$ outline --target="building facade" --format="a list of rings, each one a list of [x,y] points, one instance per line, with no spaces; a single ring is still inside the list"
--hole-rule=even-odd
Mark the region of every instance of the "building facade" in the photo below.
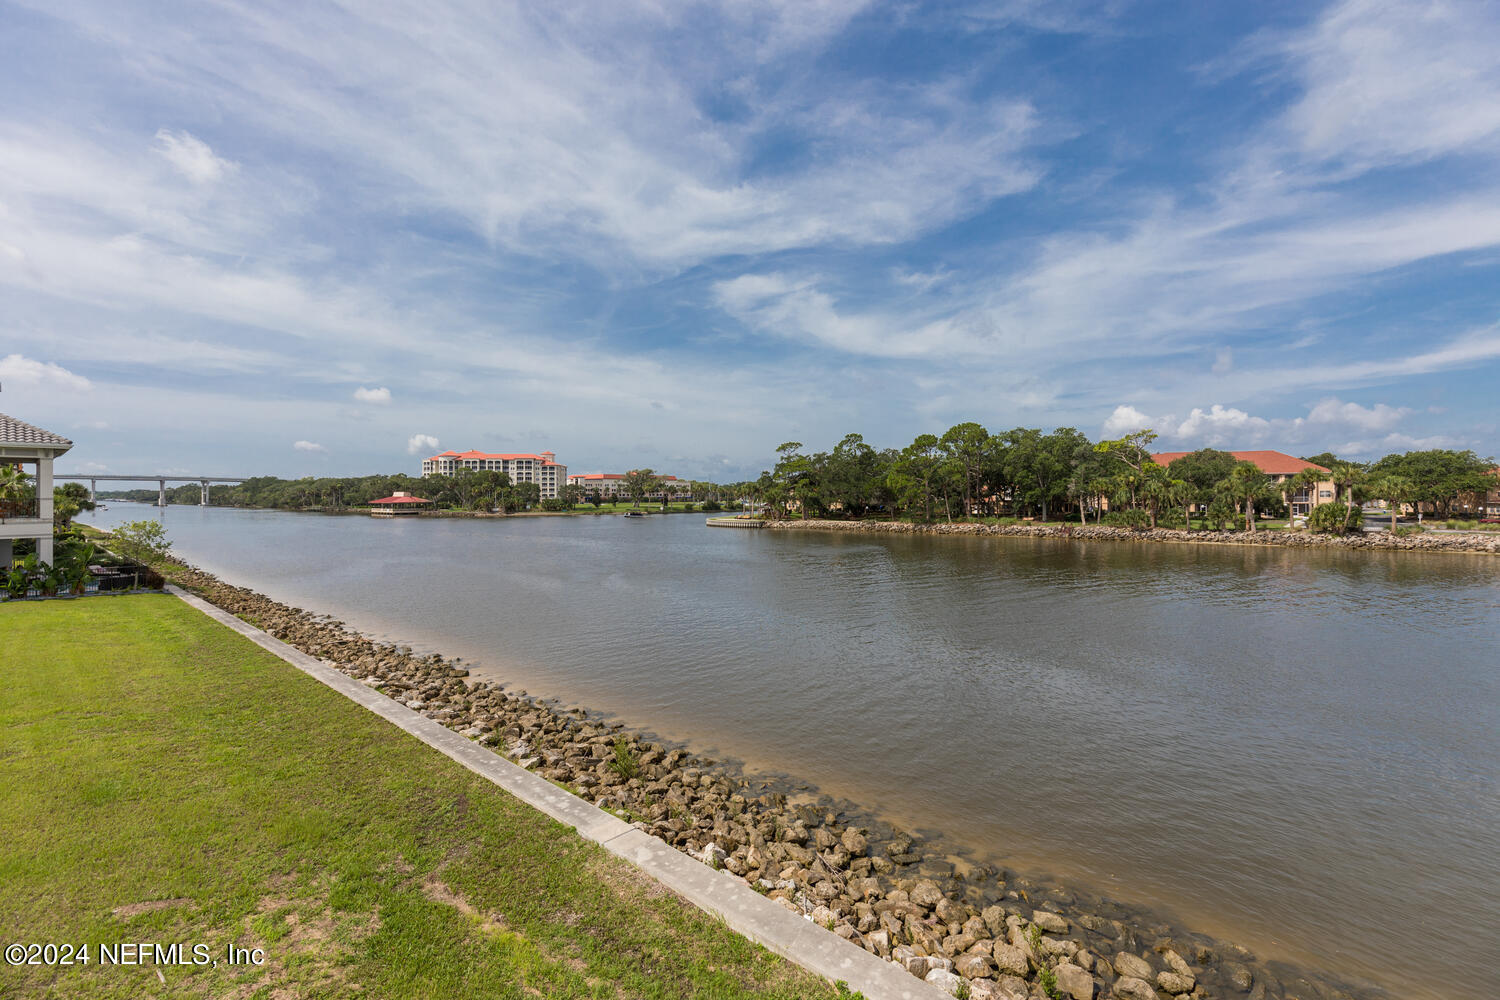
[[[586,497],[595,494],[612,500],[630,496],[624,484],[625,474],[594,473],[569,475],[566,480],[567,484],[582,488]],[[665,475],[655,477],[662,481],[664,488],[645,494],[648,499],[659,501],[669,492],[674,499],[691,500],[691,484],[674,476]]]
[[[38,559],[49,564],[54,560],[53,526],[54,487],[53,478],[55,459],[70,450],[72,443],[69,439],[0,413],[0,465],[17,468],[31,478],[30,497],[0,497],[0,568],[11,567],[15,541],[25,539],[34,540]]]
[[[422,477],[439,475],[450,476],[462,470],[505,472],[513,483],[537,483],[542,499],[556,499],[560,497],[560,488],[568,482],[566,466],[557,463],[553,452],[534,454],[492,454],[475,451],[457,452],[451,450],[424,460],[422,464]]]
[[[1337,490],[1329,469],[1278,451],[1229,451],[1237,461],[1249,461],[1270,477],[1274,484],[1282,484],[1308,468],[1329,474],[1329,478],[1287,494],[1287,501],[1292,516],[1306,516],[1314,507],[1337,500]],[[1170,452],[1151,455],[1152,462],[1165,468],[1171,461],[1187,456],[1191,452]]]

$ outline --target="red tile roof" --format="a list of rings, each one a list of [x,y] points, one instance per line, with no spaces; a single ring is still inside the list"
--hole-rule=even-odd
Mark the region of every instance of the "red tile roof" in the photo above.
[[[432,500],[417,497],[403,496],[394,496],[383,498],[370,501],[371,505],[411,504],[414,503],[432,503]]]
[[[546,452],[542,455],[534,454],[495,454],[472,451],[460,453],[451,450],[431,457],[427,460],[435,460],[443,458],[449,458],[461,460],[500,460],[513,461],[519,459],[530,459],[538,462],[546,466],[554,466],[558,464],[542,456],[546,455],[555,457],[554,453]]]
[[[1265,473],[1269,475],[1294,475],[1308,468],[1314,468],[1324,472],[1329,472],[1326,468],[1277,451],[1263,450],[1259,451],[1241,451],[1229,452],[1236,460],[1252,462]],[[1168,452],[1151,455],[1152,461],[1156,464],[1164,467],[1172,461],[1186,456],[1192,452]]]

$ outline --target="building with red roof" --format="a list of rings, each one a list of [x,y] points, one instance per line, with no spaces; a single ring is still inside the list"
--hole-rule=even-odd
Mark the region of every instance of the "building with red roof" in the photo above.
[[[592,473],[567,475],[567,484],[579,486],[585,491],[585,495],[596,494],[602,497],[617,498],[626,492],[624,484],[625,474]],[[691,483],[670,475],[660,475],[655,477],[663,482],[664,489],[646,493],[647,499],[662,500],[668,492],[675,498],[691,499]]]
[[[422,476],[445,475],[450,476],[464,469],[479,471],[495,471],[507,473],[512,483],[534,482],[539,486],[541,499],[557,499],[560,495],[560,487],[567,483],[567,467],[557,463],[555,454],[547,450],[539,454],[496,454],[473,451],[458,452],[450,450],[424,460],[422,464]]]
[[[1278,484],[1283,483],[1307,469],[1313,469],[1330,475],[1328,479],[1318,481],[1315,485],[1302,488],[1286,497],[1292,516],[1306,515],[1316,506],[1334,501],[1337,497],[1337,489],[1327,468],[1278,451],[1268,450],[1227,452],[1237,460],[1251,462]],[[1152,454],[1152,462],[1164,468],[1175,460],[1192,453],[1184,451]]]

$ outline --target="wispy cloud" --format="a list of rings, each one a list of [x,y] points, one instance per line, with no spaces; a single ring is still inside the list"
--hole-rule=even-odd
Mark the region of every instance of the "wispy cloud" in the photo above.
[[[90,380],[55,363],[35,360],[14,352],[0,359],[0,384],[6,381],[30,385],[77,391],[86,391],[93,387]]]
[[[156,132],[156,149],[178,172],[195,184],[211,184],[235,169],[236,164],[215,155],[209,146],[201,140],[185,131],[175,131],[164,128]]]
[[[359,387],[353,392],[353,398],[357,401],[370,404],[385,405],[390,403],[392,397],[389,388],[383,386],[375,388]]]
[[[292,446],[294,450],[301,452],[320,454],[327,454],[328,449],[321,444],[305,440],[297,440]]]

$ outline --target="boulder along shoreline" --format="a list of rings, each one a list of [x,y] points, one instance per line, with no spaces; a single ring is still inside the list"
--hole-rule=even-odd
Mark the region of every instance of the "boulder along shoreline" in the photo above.
[[[684,747],[655,742],[582,708],[565,709],[471,676],[458,661],[367,638],[330,617],[294,608],[172,559],[172,582],[373,688],[631,822],[643,831],[757,889],[780,904],[953,995],[979,1000],[1166,1000],[1243,997],[1253,1000],[1362,1000],[1384,996],[1307,970],[1257,959],[1250,951],[1166,923],[1148,910],[982,864],[958,871],[937,841],[898,829],[851,803],[788,801],[794,787],[780,777],[749,774],[733,763],[704,759]]]
[[[837,531],[862,533],[964,535],[1039,537],[1138,542],[1170,542],[1238,546],[1254,545],[1299,548],[1340,548],[1358,550],[1500,553],[1500,532],[1467,534],[1427,534],[1392,536],[1385,532],[1342,536],[1264,528],[1253,532],[1164,529],[1141,529],[1065,523],[990,525],[963,522],[918,524],[894,521],[850,521],[823,519],[762,521],[766,528],[785,530]]]

